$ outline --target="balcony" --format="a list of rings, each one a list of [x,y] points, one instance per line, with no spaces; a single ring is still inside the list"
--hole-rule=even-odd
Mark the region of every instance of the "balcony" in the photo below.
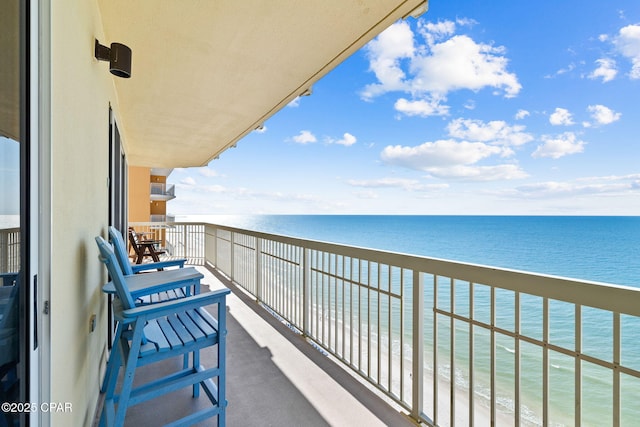
[[[283,415],[294,408],[333,425],[350,425],[347,418],[361,410],[384,424],[399,411],[427,425],[632,425],[640,414],[635,398],[640,390],[640,366],[637,333],[640,326],[640,289],[584,281],[274,235],[209,224],[173,223],[164,227],[166,241],[174,256],[188,258],[190,263],[212,269],[215,279],[208,277],[210,286],[227,285],[235,291],[229,311],[234,319],[229,341],[229,359],[238,362],[229,368],[229,390],[236,390],[237,398],[231,393],[229,412],[240,411],[243,417],[256,413],[262,399],[271,399],[281,386],[266,391],[262,388],[273,373],[293,395],[268,405],[271,412]],[[277,353],[278,343],[287,341],[297,349]],[[325,371],[312,379],[308,363]],[[322,397],[324,387],[336,381],[339,387]],[[355,399],[353,411],[335,404]],[[593,328],[609,339],[594,342]],[[246,376],[258,366],[264,367],[256,378]],[[601,405],[582,405],[586,398],[595,401]],[[282,368],[300,366],[296,372]],[[263,332],[265,324],[274,331]]]
[[[150,201],[167,201],[171,200],[175,198],[175,185],[172,184],[168,185],[164,183],[150,183]]]
[[[219,274],[202,266],[197,266],[206,277],[201,281],[212,289],[227,285],[233,292],[227,299],[228,312],[227,325],[229,337],[227,350],[227,426],[351,426],[355,425],[409,427],[416,425],[339,367],[329,357],[310,346],[303,338],[267,312],[251,297]],[[160,425],[206,407],[209,403],[205,398],[191,399],[191,389],[185,389],[132,407],[127,414],[125,426],[147,426],[152,412],[155,425]],[[139,369],[136,375],[144,380],[146,375],[153,379],[165,368],[168,373],[182,366],[180,359],[165,363],[158,363]],[[213,365],[207,359],[207,351],[201,353],[203,366]],[[197,425],[212,425],[206,422]]]

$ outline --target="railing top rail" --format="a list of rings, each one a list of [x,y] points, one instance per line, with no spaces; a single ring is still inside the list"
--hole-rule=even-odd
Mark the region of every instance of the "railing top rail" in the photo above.
[[[533,295],[640,317],[640,288],[598,282],[482,265],[429,257],[367,248],[300,238],[255,231],[228,226],[208,223],[175,222],[170,225],[195,224],[209,226],[228,231],[302,247],[307,249],[327,252],[434,275],[447,277],[462,281],[490,286]],[[131,223],[142,225],[148,223]]]
[[[10,233],[15,232],[19,232],[20,230],[20,228],[18,227],[11,227],[9,228],[0,228],[0,232]]]

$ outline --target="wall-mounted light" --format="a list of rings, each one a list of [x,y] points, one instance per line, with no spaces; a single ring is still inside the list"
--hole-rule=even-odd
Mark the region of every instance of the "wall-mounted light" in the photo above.
[[[312,87],[309,87],[303,92],[299,95],[301,97],[308,96],[312,95]]]
[[[109,68],[111,73],[122,78],[131,78],[131,70],[132,50],[127,46],[120,43],[111,43],[110,47],[101,45],[97,39],[95,41],[95,58],[104,61],[109,61],[110,65]]]

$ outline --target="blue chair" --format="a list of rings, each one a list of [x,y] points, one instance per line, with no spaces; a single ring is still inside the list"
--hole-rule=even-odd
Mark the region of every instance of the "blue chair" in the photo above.
[[[134,266],[129,263],[125,244],[119,232],[113,227],[109,227],[109,233],[118,265],[123,274],[130,277],[127,283],[128,289],[134,298],[136,306],[173,300],[200,293],[200,280],[205,276],[192,267],[152,272],[143,274],[134,274],[134,267],[151,265],[151,269],[157,268],[157,263],[138,265]],[[108,362],[103,382],[101,386],[101,392],[105,392],[108,378],[113,368],[112,363]],[[104,293],[116,295],[116,289],[113,281],[106,284],[103,288]],[[162,267],[178,266],[183,267],[185,260],[176,260],[161,263]],[[185,368],[187,365],[187,357],[185,357]],[[137,269],[138,273],[144,269]]]
[[[171,425],[190,425],[217,415],[217,426],[225,426],[226,390],[225,384],[226,368],[226,297],[228,289],[218,290],[160,303],[138,306],[128,284],[131,280],[144,275],[125,276],[120,268],[113,248],[99,235],[96,240],[100,253],[100,259],[106,266],[118,296],[113,305],[114,316],[118,323],[113,349],[109,357],[109,364],[113,365],[106,382],[105,401],[100,421],[101,426],[123,426],[128,407],[173,391],[189,386],[193,386],[193,396],[198,398],[200,385],[211,402],[212,407],[195,412],[177,421]],[[179,371],[133,388],[133,382],[136,368],[144,365],[191,353],[192,366],[185,366]],[[211,347],[216,353],[217,366],[205,369],[200,363],[199,350]],[[124,373],[121,385],[118,390],[117,383],[120,367]],[[213,317],[203,307],[215,305],[215,312]],[[151,418],[150,425],[156,424]]]

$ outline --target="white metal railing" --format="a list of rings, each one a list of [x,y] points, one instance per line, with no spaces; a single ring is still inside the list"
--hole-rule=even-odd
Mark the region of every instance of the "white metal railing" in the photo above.
[[[16,272],[20,271],[20,227],[15,228],[0,229],[0,273],[12,272]]]
[[[637,398],[640,393],[640,289],[570,279],[274,235],[209,224],[172,224],[175,242],[185,242],[183,246],[204,245],[201,257],[320,346],[411,413],[412,417],[432,426],[501,425],[527,426],[532,425],[634,425],[640,414]],[[191,232],[192,237],[178,237]]]

